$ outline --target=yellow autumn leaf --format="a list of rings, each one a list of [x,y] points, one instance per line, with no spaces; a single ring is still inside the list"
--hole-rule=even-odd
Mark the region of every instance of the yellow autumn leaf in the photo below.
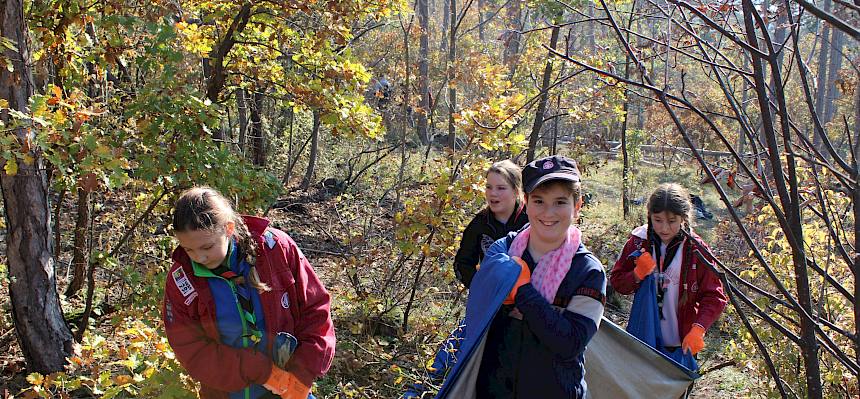
[[[41,386],[44,380],[44,376],[42,374],[38,373],[30,373],[26,378],[27,382],[35,386]]]
[[[65,111],[62,108],[57,110],[54,114],[54,123],[58,125],[62,125],[68,121],[68,118]]]
[[[18,166],[16,161],[12,160],[7,160],[5,165],[4,168],[5,171],[8,176],[14,176],[17,174],[18,170]]]

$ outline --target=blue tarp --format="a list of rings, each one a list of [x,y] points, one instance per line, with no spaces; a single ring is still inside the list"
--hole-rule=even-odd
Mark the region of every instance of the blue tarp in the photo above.
[[[698,368],[697,362],[691,354],[682,352],[680,348],[670,351],[663,347],[660,323],[660,316],[656,296],[657,284],[653,272],[641,282],[640,288],[636,291],[626,331],[636,337],[643,342],[662,353],[690,372],[691,377],[698,378],[696,372]]]

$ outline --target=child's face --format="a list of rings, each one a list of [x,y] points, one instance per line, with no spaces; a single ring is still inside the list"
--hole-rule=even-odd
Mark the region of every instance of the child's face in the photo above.
[[[234,231],[234,225],[231,221],[224,229],[204,230],[192,230],[181,232],[175,234],[180,246],[184,249],[191,259],[195,262],[205,266],[209,269],[215,269],[225,261],[229,247],[229,243]]]
[[[657,213],[651,214],[651,226],[664,244],[669,244],[674,237],[678,235],[682,224],[685,220],[683,216],[678,215],[668,211],[665,211]]]
[[[516,200],[517,194],[515,189],[499,174],[491,171],[487,176],[487,180],[485,188],[485,198],[490,209],[493,214],[499,217],[504,218],[508,217],[513,211],[516,204]]]
[[[561,244],[567,236],[568,228],[577,217],[581,202],[574,199],[572,194],[561,185],[549,185],[545,187],[538,187],[528,195],[527,204],[528,217],[531,227],[531,239],[540,241],[545,244]]]

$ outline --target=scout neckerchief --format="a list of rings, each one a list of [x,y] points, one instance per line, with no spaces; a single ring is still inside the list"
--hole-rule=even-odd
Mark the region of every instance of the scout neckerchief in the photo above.
[[[241,308],[241,316],[249,326],[249,332],[245,337],[250,339],[255,345],[261,341],[262,334],[257,325],[250,290],[243,276],[232,269],[235,269],[243,273],[245,268],[240,263],[246,263],[243,257],[240,261],[239,251],[236,247],[235,241],[232,239],[227,258],[229,267],[223,264],[212,270],[212,273],[232,282],[236,288],[237,299]]]
[[[664,296],[668,289],[670,282],[666,277],[666,270],[671,264],[676,254],[678,249],[682,247],[685,241],[685,236],[679,232],[670,242],[667,246],[666,250],[666,254],[661,254],[661,247],[662,241],[660,238],[649,224],[648,230],[649,232],[648,236],[652,244],[655,260],[659,268],[656,274],[657,284],[657,302],[660,318],[665,319],[662,309]]]

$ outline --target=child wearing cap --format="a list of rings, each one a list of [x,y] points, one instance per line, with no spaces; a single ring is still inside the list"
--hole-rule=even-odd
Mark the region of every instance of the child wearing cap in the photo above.
[[[580,231],[573,225],[582,204],[580,175],[574,160],[561,156],[550,156],[529,163],[522,171],[528,211],[529,226],[517,233],[512,233],[493,244],[487,252],[485,260],[515,262],[519,265],[520,275],[508,297],[494,317],[488,331],[475,386],[475,398],[584,398],[587,391],[584,375],[584,354],[586,346],[597,330],[604,310],[606,278],[602,265],[583,245]]]

